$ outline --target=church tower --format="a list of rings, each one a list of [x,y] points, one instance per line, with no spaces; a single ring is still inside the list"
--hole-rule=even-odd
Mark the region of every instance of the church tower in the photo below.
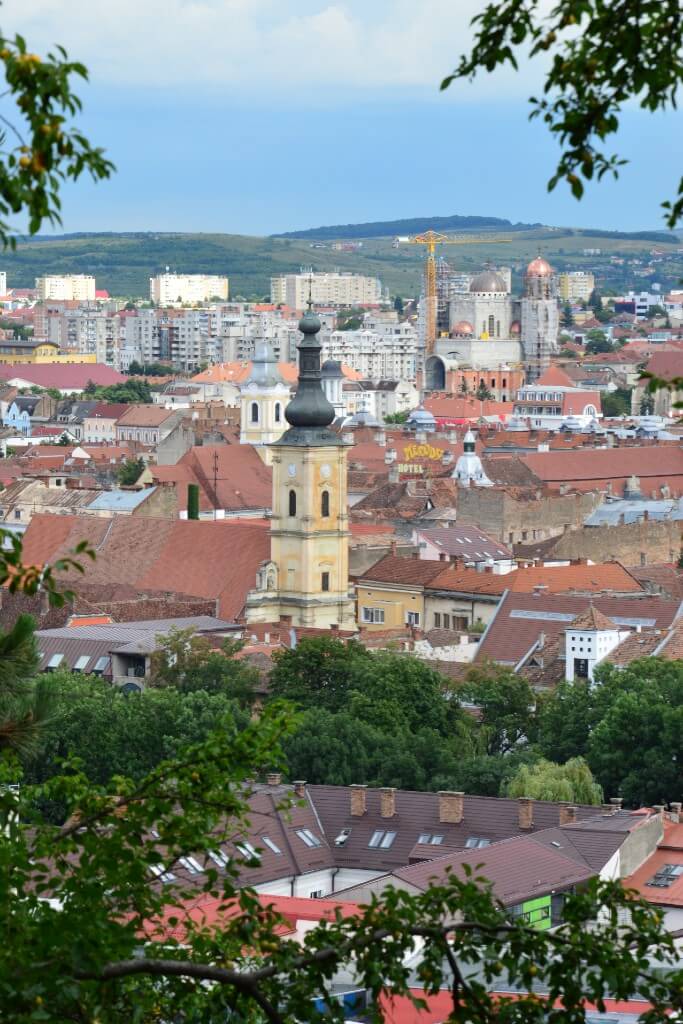
[[[559,331],[559,310],[556,279],[553,269],[544,258],[539,255],[528,265],[525,277],[525,296],[520,300],[521,316],[521,338],[528,383],[534,383],[549,367],[551,354],[557,351],[557,342]]]
[[[299,347],[299,378],[295,397],[285,410],[285,418],[291,427],[269,447],[273,472],[271,558],[259,571],[256,589],[247,598],[246,613],[248,623],[276,621],[282,616],[291,616],[293,625],[327,628],[335,624],[342,628],[355,628],[354,604],[348,593],[348,554],[347,449],[344,441],[328,428],[336,414],[321,387],[321,346],[317,336],[322,324],[310,307],[298,325],[303,337]]]
[[[255,351],[250,374],[240,389],[241,420],[240,437],[240,444],[250,444],[258,448],[264,460],[268,461],[264,446],[270,444],[281,436],[285,428],[284,410],[289,399],[290,391],[288,386],[281,378],[272,348],[267,340],[256,341]]]

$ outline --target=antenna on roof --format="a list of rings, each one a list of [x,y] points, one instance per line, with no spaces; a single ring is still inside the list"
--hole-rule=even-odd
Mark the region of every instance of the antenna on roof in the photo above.
[[[312,310],[312,272],[309,272],[309,291],[307,304],[309,312]]]

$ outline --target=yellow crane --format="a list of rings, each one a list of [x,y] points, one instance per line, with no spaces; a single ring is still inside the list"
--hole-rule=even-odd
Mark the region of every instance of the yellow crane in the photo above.
[[[451,237],[430,229],[422,233],[411,236],[398,236],[394,242],[394,247],[404,243],[422,245],[426,246],[425,279],[425,299],[426,307],[425,330],[425,355],[432,353],[436,337],[437,309],[436,262],[435,253],[437,245],[457,245],[499,243],[510,243],[512,238],[499,238],[486,235],[480,236]]]

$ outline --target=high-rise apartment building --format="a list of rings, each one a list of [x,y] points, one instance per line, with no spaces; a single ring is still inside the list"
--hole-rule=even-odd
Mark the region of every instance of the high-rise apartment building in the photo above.
[[[595,279],[593,273],[585,271],[563,272],[558,277],[559,292],[560,296],[563,301],[575,301],[586,302],[590,297],[595,288]]]
[[[271,278],[271,302],[286,305],[294,309],[303,309],[310,298],[316,305],[344,307],[353,306],[376,306],[380,304],[382,296],[382,287],[379,279],[350,273],[330,272],[288,274]]]
[[[35,282],[39,300],[63,300],[94,301],[96,297],[96,284],[95,277],[90,275],[50,275],[37,278]]]
[[[229,283],[227,277],[214,275],[194,274],[186,275],[166,273],[150,278],[150,298],[156,305],[164,307],[186,304],[199,304],[215,298],[222,300],[228,300]]]
[[[4,297],[7,293],[7,276],[6,272],[0,271],[0,295]]]

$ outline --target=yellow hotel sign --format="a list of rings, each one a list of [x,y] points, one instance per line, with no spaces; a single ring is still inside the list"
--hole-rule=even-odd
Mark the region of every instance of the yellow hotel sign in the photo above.
[[[405,447],[403,454],[405,459],[410,460],[421,458],[436,460],[440,460],[444,454],[444,450],[433,446],[429,444],[410,444]]]

